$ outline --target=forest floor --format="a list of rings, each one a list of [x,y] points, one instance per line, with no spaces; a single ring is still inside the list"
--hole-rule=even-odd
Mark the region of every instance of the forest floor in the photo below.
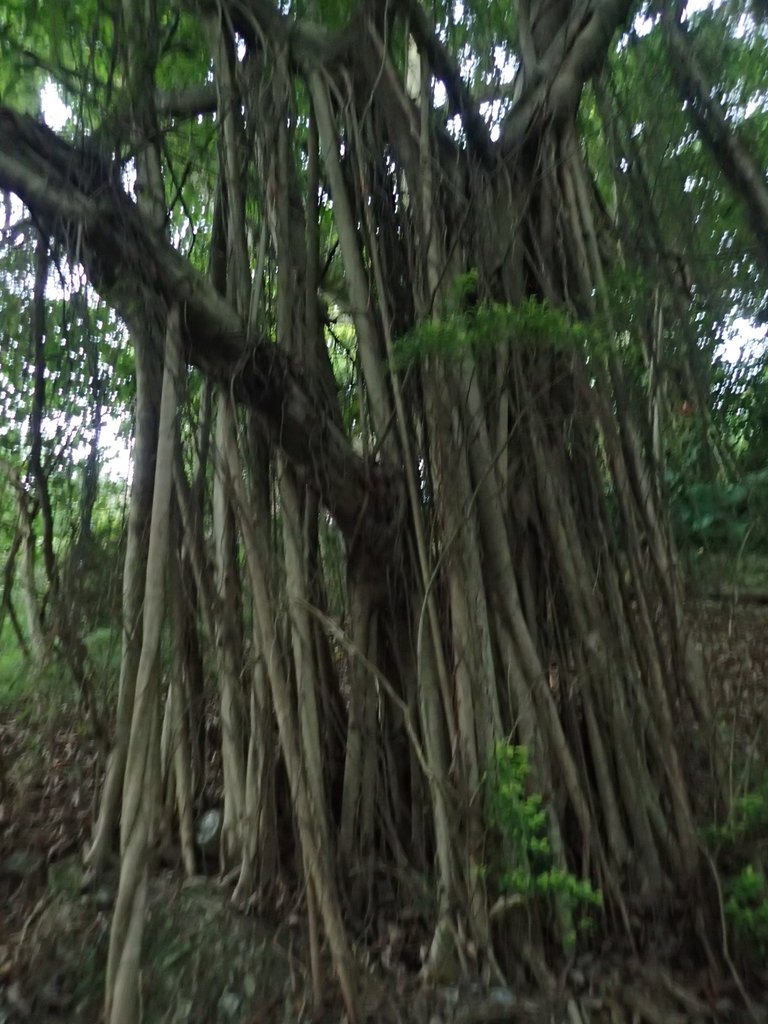
[[[80,715],[29,695],[0,704],[0,1024],[51,1024],[99,1021],[115,875],[85,891],[80,858],[91,828],[101,760]],[[413,960],[418,956],[406,922],[382,920],[378,938],[356,952],[366,966],[363,1001],[367,1020],[395,1024],[438,1024],[507,1021],[625,1024],[670,1024],[753,1021],[768,1024],[768,973],[752,972],[745,992],[735,955],[728,970],[667,956],[664,942],[655,944],[655,956],[613,946],[582,955],[562,971],[555,994],[519,993],[501,987],[481,988],[469,983],[428,990],[418,980]],[[305,921],[299,895],[287,898],[281,913],[270,920],[236,914],[230,907],[227,890],[215,876],[185,881],[178,864],[158,868],[151,883],[142,971],[143,1019],[150,1024],[262,1024],[343,1020],[337,995],[329,984],[327,1005],[312,1008]],[[765,739],[759,731],[768,709],[768,604],[732,594],[702,603],[699,616],[718,716],[733,736],[732,765],[765,764]],[[733,791],[751,785],[734,771]]]

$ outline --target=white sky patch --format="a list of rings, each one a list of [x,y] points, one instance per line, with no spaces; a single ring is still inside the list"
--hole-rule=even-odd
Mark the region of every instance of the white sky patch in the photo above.
[[[44,121],[53,131],[60,132],[72,118],[72,110],[62,100],[55,84],[49,80],[42,88],[40,96]]]
[[[747,359],[753,359],[763,354],[768,343],[768,328],[764,326],[758,326],[750,320],[743,318],[735,318],[725,332],[724,340],[716,351],[716,355],[727,362],[734,363]]]
[[[135,188],[137,175],[135,161],[132,157],[125,165],[122,171],[121,180],[124,187],[133,200],[137,202],[137,197],[135,192]]]
[[[121,424],[119,420],[111,416],[107,416],[102,419],[100,438],[101,469],[105,476],[114,481],[125,481],[130,485],[133,475],[133,436],[128,440],[119,435]],[[83,445],[76,453],[78,457],[84,460],[87,456],[88,450],[87,445]]]
[[[658,17],[649,17],[647,13],[647,7],[640,13],[636,17],[633,26],[635,33],[638,37],[644,37],[652,31]],[[726,0],[688,0],[685,13],[685,19],[689,18],[691,15],[709,8],[717,10]]]
[[[496,66],[500,73],[501,83],[505,85],[512,82],[519,67],[519,61],[514,55],[510,55],[504,46],[496,46],[494,50],[494,58]]]
[[[689,17],[690,14],[697,13],[708,8],[715,10],[719,9],[725,2],[725,0],[688,0],[686,9],[686,13]]]
[[[3,222],[3,227],[6,228],[16,225],[23,219],[24,209],[22,202],[14,193],[10,193],[10,216],[7,218],[4,211]]]

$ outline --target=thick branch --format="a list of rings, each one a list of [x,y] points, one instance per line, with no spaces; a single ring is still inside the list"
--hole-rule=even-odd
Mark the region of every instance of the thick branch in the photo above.
[[[247,345],[245,328],[232,307],[217,293],[211,283],[161,237],[150,225],[116,181],[112,168],[87,151],[69,145],[36,121],[0,105],[0,189],[12,190],[26,204],[41,228],[67,247],[71,259],[82,263],[96,288],[115,308],[130,327],[150,316],[163,323],[170,304],[181,303],[185,351],[189,361],[213,378],[227,381],[239,398],[257,409],[275,441],[317,490],[350,539],[366,523],[364,543],[388,532],[381,528],[391,515],[386,488],[377,483],[375,508],[370,508],[371,468],[353,452],[345,436],[324,411],[319,397],[280,347],[263,339]]]
[[[157,94],[156,105],[158,115],[162,117],[171,117],[177,119],[185,119],[199,115],[211,114],[216,111],[217,103],[217,96],[215,84],[206,84],[201,86],[188,89]]]
[[[485,163],[491,163],[491,143],[487,124],[480,113],[478,103],[464,82],[454,58],[448,52],[436,34],[434,27],[419,0],[401,0],[401,7],[409,22],[409,27],[420,53],[426,57],[432,72],[444,84],[450,113],[460,115],[466,136],[475,151]]]
[[[532,131],[550,121],[570,117],[575,113],[584,84],[600,65],[606,54],[613,35],[626,19],[633,5],[633,0],[576,0],[570,16],[553,35],[548,47],[533,67],[524,67],[522,73],[526,84],[520,97],[505,121],[502,136],[505,157],[511,157]]]
[[[357,55],[360,38],[368,21],[381,27],[392,12],[388,0],[360,0],[351,12],[346,24],[334,32],[306,17],[297,18],[292,14],[282,14],[271,0],[225,0],[224,5],[227,16],[236,32],[252,47],[259,47],[264,36],[274,43],[289,47],[291,61],[308,72],[323,67],[327,69]],[[199,0],[198,10],[217,13],[218,8],[207,0]]]
[[[768,268],[768,187],[764,173],[742,140],[737,130],[729,125],[723,108],[711,95],[711,91],[693,51],[691,36],[684,26],[669,15],[664,19],[673,75],[677,83],[681,97],[688,102],[693,120],[727,180],[746,205],[748,218],[758,242],[766,268]]]

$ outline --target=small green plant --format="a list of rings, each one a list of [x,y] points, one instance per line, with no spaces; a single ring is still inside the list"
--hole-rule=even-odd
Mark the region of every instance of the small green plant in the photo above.
[[[479,352],[507,343],[562,350],[581,348],[594,354],[607,347],[603,335],[596,326],[574,320],[565,313],[546,302],[530,297],[515,306],[485,302],[475,303],[472,297],[476,286],[476,274],[471,273],[457,277],[452,293],[449,312],[439,319],[422,321],[396,343],[393,364],[393,369],[403,369],[428,356],[435,356],[448,361],[459,359],[470,349]]]
[[[768,882],[763,871],[749,864],[727,883],[726,888],[725,913],[736,938],[744,948],[752,951],[763,964],[768,956]]]
[[[740,842],[768,834],[768,779],[757,788],[734,800],[728,819],[724,822],[708,826],[704,831],[704,837],[709,846],[719,849],[734,846]]]
[[[502,894],[516,894],[528,900],[547,900],[558,907],[560,919],[573,920],[576,911],[582,911],[578,928],[585,930],[590,927],[589,907],[602,907],[602,892],[593,888],[589,880],[579,878],[555,864],[547,832],[547,815],[541,795],[527,792],[530,769],[527,747],[501,743],[495,747],[493,767],[485,776],[490,823],[498,838],[500,853],[495,870],[486,873]],[[570,926],[563,938],[566,947],[574,947],[577,933]]]
[[[671,472],[667,474],[674,528],[681,544],[685,547],[698,547],[708,551],[735,551],[748,541],[748,551],[765,552],[768,536],[764,525],[768,511],[768,469],[744,474],[738,482],[711,481],[686,481],[684,475]]]
[[[735,944],[746,965],[755,962],[762,965],[768,958],[768,883],[764,869],[765,842],[768,837],[768,778],[764,778],[762,782],[733,801],[729,816],[724,822],[711,825],[704,830],[703,836],[721,865],[725,916]]]

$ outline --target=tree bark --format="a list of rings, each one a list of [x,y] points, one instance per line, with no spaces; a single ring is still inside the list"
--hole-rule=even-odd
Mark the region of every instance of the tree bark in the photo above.
[[[106,987],[105,1011],[108,1024],[136,1024],[141,1018],[139,994],[140,957],[148,879],[148,860],[155,829],[160,794],[160,687],[159,660],[161,633],[164,617],[170,510],[176,428],[177,391],[181,370],[180,315],[178,309],[171,309],[168,321],[149,542],[144,593],[142,646],[137,674],[123,789],[120,850],[121,862],[119,886],[111,925]]]

